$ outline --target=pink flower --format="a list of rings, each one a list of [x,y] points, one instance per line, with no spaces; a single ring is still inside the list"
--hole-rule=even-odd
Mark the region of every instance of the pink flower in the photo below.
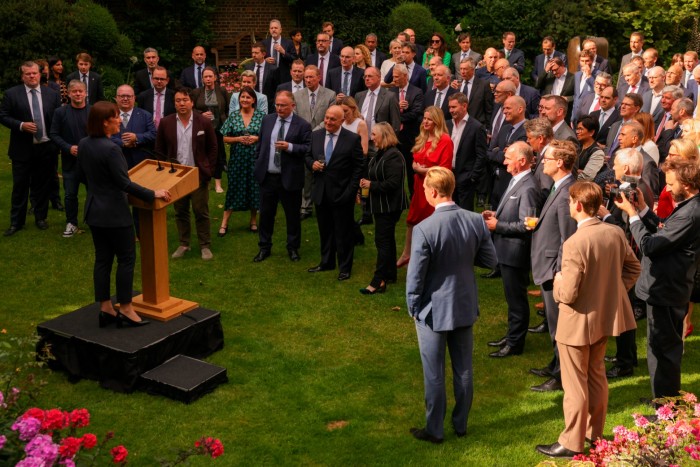
[[[7,440],[6,436],[2,435],[0,435],[0,450],[2,450],[3,449],[5,444]]]
[[[692,403],[696,403],[697,401],[697,397],[692,393],[686,393],[684,394],[683,394],[682,398],[685,402]]]
[[[14,431],[18,431],[20,440],[24,441],[28,441],[34,438],[39,432],[42,423],[38,419],[31,417],[25,418],[21,417],[12,425],[11,429]]]
[[[635,422],[635,426],[640,427],[644,427],[648,425],[649,423],[648,419],[643,416],[643,415],[637,413],[633,414],[633,415]]]
[[[29,441],[25,447],[25,451],[29,457],[35,457],[42,458],[47,465],[52,465],[58,456],[59,445],[53,443],[51,436],[42,434],[38,434],[33,439]]]
[[[696,403],[694,406],[694,412],[693,416],[696,417],[700,417],[700,403]]]
[[[27,457],[23,459],[16,464],[16,467],[45,467],[46,463],[44,459],[40,457]]]
[[[672,407],[672,404],[666,404],[656,409],[656,414],[660,420],[670,420],[672,419],[674,415]]]

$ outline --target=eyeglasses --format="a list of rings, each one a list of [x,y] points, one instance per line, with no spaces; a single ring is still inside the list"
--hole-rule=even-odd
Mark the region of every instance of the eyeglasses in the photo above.
[[[556,160],[558,159],[551,157],[543,157],[543,161]]]
[[[134,98],[134,95],[117,95],[115,96],[119,99],[129,99]]]
[[[587,129],[582,127],[577,127],[575,130],[575,132],[580,132],[587,131]]]

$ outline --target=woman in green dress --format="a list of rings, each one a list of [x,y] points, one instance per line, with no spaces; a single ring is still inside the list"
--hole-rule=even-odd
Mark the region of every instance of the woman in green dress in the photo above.
[[[221,129],[224,143],[231,143],[230,155],[227,172],[228,182],[225,203],[225,209],[218,235],[220,237],[225,236],[228,231],[228,221],[233,211],[250,211],[250,228],[251,232],[257,232],[257,224],[256,219],[259,202],[259,189],[258,184],[253,175],[255,156],[255,148],[258,140],[262,120],[265,115],[263,111],[257,109],[257,99],[255,91],[249,87],[243,87],[240,92],[239,99],[240,109],[230,114]]]

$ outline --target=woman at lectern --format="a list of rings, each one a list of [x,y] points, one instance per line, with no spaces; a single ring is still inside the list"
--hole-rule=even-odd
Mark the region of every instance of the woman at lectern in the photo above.
[[[87,127],[88,136],[79,142],[77,163],[79,180],[86,184],[85,221],[90,227],[95,248],[95,261],[93,275],[96,302],[100,303],[99,324],[100,328],[114,322],[118,326],[141,326],[149,323],[137,316],[132,304],[133,273],[135,262],[135,238],[132,218],[127,197],[127,193],[146,201],[153,201],[156,197],[168,201],[171,194],[166,190],[149,190],[129,180],[126,161],[119,147],[109,140],[110,136],[119,132],[121,121],[117,105],[102,100],[92,106],[89,113]],[[116,298],[120,306],[118,311],[114,309],[110,297],[110,280],[112,265],[115,255],[117,259],[116,284]]]

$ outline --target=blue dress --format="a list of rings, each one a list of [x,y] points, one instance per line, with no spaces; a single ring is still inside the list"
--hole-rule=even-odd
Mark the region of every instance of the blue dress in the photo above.
[[[234,142],[230,147],[230,156],[227,169],[228,183],[225,201],[225,210],[246,211],[259,208],[259,186],[253,175],[256,145],[246,145]],[[230,114],[221,129],[221,135],[235,137],[247,135],[256,136],[260,134],[261,123],[265,113],[256,109],[247,128],[239,111]]]

